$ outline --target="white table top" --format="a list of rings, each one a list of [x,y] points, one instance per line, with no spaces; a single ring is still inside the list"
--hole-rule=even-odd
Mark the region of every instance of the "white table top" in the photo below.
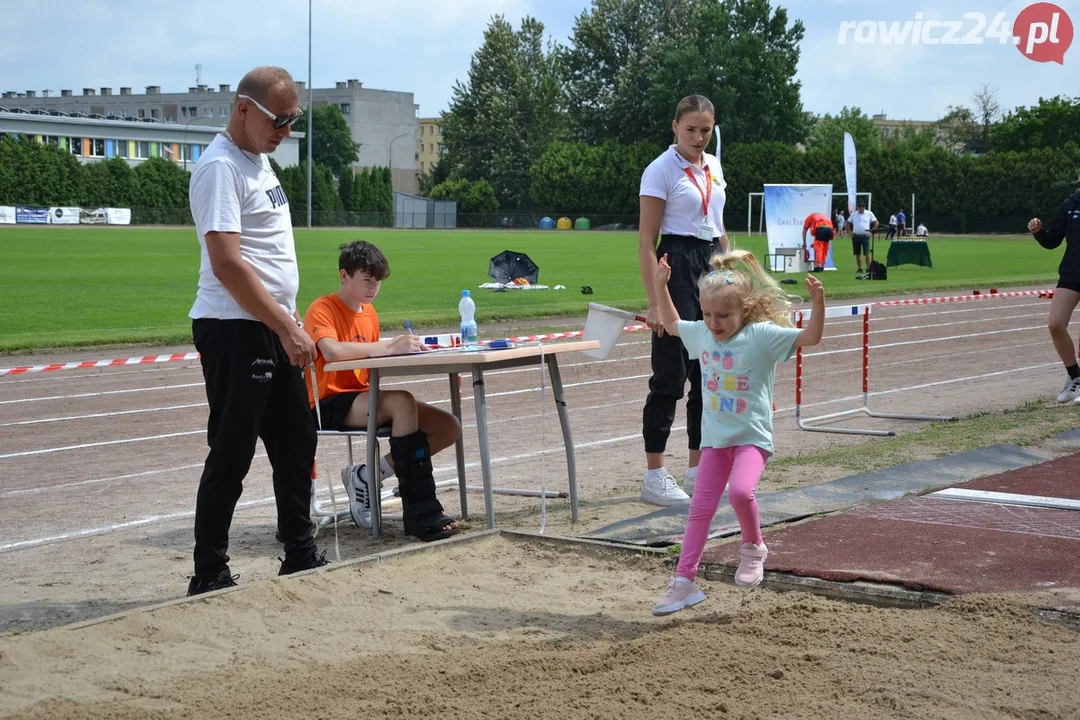
[[[325,370],[329,372],[344,370],[367,369],[423,369],[429,372],[446,372],[455,367],[472,367],[504,363],[508,361],[520,361],[527,362],[543,354],[547,356],[557,354],[599,349],[601,344],[593,339],[588,341],[556,342],[542,345],[530,343],[513,348],[500,350],[426,352],[340,361],[326,364]]]

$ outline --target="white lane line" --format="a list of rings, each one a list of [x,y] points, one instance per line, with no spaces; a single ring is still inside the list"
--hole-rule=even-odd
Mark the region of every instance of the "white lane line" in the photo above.
[[[194,517],[194,510],[148,516],[121,523],[116,523],[43,537],[22,540],[0,544],[0,553],[36,547],[48,544],[106,534],[155,523]],[[492,465],[509,463],[553,454],[562,455],[564,450],[561,446],[491,459]],[[640,432],[633,434],[575,444],[575,449],[585,449],[641,439]],[[238,503],[237,509],[274,504],[275,498],[270,496]],[[435,474],[456,473],[456,464],[443,466],[435,469]],[[465,468],[475,470],[481,466],[478,461],[466,463]],[[684,426],[672,427],[671,432],[683,430]]]
[[[0,454],[0,460],[13,458],[34,456],[81,449],[145,442],[207,433],[206,429],[169,433],[151,436],[140,437],[56,447],[28,451]]]
[[[0,552],[28,548],[61,541],[77,539],[93,535],[99,535],[166,520],[193,517],[194,511],[152,516],[131,521],[41,538],[13,542],[0,545]],[[942,386],[1014,373],[1058,366],[1058,362],[1035,365],[941,381],[869,393],[872,397]],[[548,454],[561,454],[565,451],[559,447],[491,459],[493,464],[501,464],[518,460],[529,459]],[[575,444],[575,450],[640,440],[640,432],[634,434]],[[816,403],[804,404],[803,407],[814,407],[858,400],[863,396],[859,394]],[[275,498],[270,497],[240,503],[237,507],[248,507],[273,503]],[[456,466],[449,465],[436,468],[436,473],[456,472]],[[466,463],[466,469],[477,469],[479,462]],[[777,412],[794,411],[793,407],[778,408]],[[685,426],[672,427],[672,432],[681,431]]]
[[[951,353],[921,357],[895,361],[872,362],[871,370],[919,363],[923,363],[934,360],[957,358],[972,355],[984,355],[1002,351],[1011,351],[1016,349],[1016,345],[1010,345]],[[861,372],[861,364],[854,364],[845,368],[834,370],[813,370],[813,377],[818,378],[836,375],[844,375],[856,372]]]
[[[150,436],[55,447],[11,453],[0,454],[0,460],[12,458],[34,456],[66,451],[97,447],[153,441],[183,436],[205,433],[206,429]],[[587,381],[565,384],[563,388],[569,388],[649,378],[650,374],[630,376]],[[487,398],[522,394],[539,391],[540,387],[486,394]],[[450,399],[442,399],[427,403],[433,405],[448,404]],[[475,399],[473,395],[462,395],[462,402]]]
[[[198,463],[167,468],[161,468],[153,470],[102,478],[93,479],[0,492],[0,498],[11,497],[33,494],[44,493],[54,490],[75,488],[160,474],[165,474],[203,467],[203,463]],[[631,404],[638,405],[643,403],[643,399],[636,398],[620,402],[586,406],[574,406],[575,413],[608,409]],[[526,415],[517,415],[507,418],[488,418],[488,426],[516,422],[544,417],[544,412]],[[463,423],[463,429],[476,429],[476,422]],[[256,454],[252,460],[266,458],[266,454]]]
[[[1042,315],[1032,314],[1021,314],[1023,315],[1000,316],[985,318],[970,319],[921,325],[916,327],[906,326],[891,328],[871,328],[871,334],[887,334],[899,332],[910,332],[915,329],[922,330],[928,329],[985,323],[1000,323],[1007,320],[1021,319],[1025,320],[1043,317]],[[828,336],[829,337],[861,337],[862,332]]]
[[[1026,327],[966,334],[921,339],[910,341],[902,341],[890,343],[872,344],[869,349],[872,352],[879,351],[884,349],[911,345],[976,338],[980,338],[998,335],[1021,332],[1031,332],[1045,329],[1038,327]],[[862,345],[854,347],[835,350],[811,352],[803,354],[803,358],[855,353],[862,353]]]
[[[11,458],[34,456],[71,450],[150,441],[204,433],[205,429],[159,435],[58,447],[4,454],[0,454],[0,460]],[[872,396],[958,383],[973,380],[999,376],[1010,373],[1039,368],[1053,367],[1055,362],[958,378],[893,390],[870,392]],[[564,388],[569,388],[645,379],[650,378],[651,374],[636,375],[566,384]],[[539,386],[523,389],[486,394],[488,398],[517,395],[540,392]],[[823,403],[805,404],[805,408],[849,401],[860,398],[861,394],[834,399]],[[448,398],[431,402],[431,405],[449,404]],[[462,401],[473,400],[474,396],[464,395]],[[905,345],[923,341],[910,341],[892,345]],[[812,356],[832,353],[816,353]]]
[[[146,413],[155,413],[176,410],[207,407],[207,402],[199,403],[129,410],[61,417],[45,418],[35,420],[19,421],[4,423],[0,423],[0,427],[24,426],[66,421],[75,421],[99,418],[114,417]]]
[[[152,470],[102,478],[97,478],[53,485],[43,486],[0,492],[0,498],[46,493],[55,490],[65,490],[73,488],[125,480],[162,474],[166,474],[204,467],[204,463],[191,464],[167,468],[159,468]],[[255,458],[267,457],[264,455],[256,455]]]
[[[937,387],[1012,374],[1020,372],[1056,367],[1060,367],[1060,361],[1052,362],[986,373],[898,388],[880,391],[874,391],[867,394],[872,397]],[[813,403],[803,403],[801,407],[817,407],[830,405],[842,402],[849,402],[863,399],[863,394],[859,394]],[[777,407],[777,412],[788,411],[793,411],[795,406],[781,408]]]
[[[115,390],[63,395],[48,396],[10,400],[0,400],[0,405],[4,405],[48,401],[76,399],[138,393],[145,392],[163,391],[196,387],[203,387],[204,383],[200,381],[196,383],[188,383],[156,387],[130,388]]]

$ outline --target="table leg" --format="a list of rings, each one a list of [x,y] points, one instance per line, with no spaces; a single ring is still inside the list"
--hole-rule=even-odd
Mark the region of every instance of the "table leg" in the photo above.
[[[377,368],[371,368],[369,376],[369,402],[367,424],[367,443],[366,450],[368,471],[373,473],[375,487],[371,503],[371,527],[373,536],[381,536],[381,483],[380,460],[378,456],[378,445],[377,441],[378,417],[379,372]]]
[[[465,467],[464,440],[462,431],[455,443],[457,470],[458,475],[461,519],[467,520],[469,516],[468,512]],[[449,373],[450,394],[452,414],[457,418],[459,425],[463,426],[461,407],[460,373]]]
[[[488,529],[493,529],[495,525],[494,516],[493,495],[486,417],[486,400],[484,386],[483,370],[479,365],[473,368],[473,386],[477,425],[478,442],[485,503],[485,510]]]
[[[578,523],[578,500],[576,482],[576,464],[573,440],[560,372],[558,366],[557,356],[552,355],[547,358],[548,368],[554,396],[563,436],[567,462],[569,490],[572,518],[572,523]]]

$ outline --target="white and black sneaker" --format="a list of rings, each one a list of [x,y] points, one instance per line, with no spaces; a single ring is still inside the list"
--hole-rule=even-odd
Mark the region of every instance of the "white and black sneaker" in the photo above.
[[[374,493],[372,480],[365,464],[355,464],[343,468],[341,472],[342,480],[348,495],[351,515],[354,522],[358,527],[371,528],[371,499]]]
[[[1061,392],[1057,397],[1057,402],[1062,403],[1066,403],[1074,400],[1080,396],[1080,378],[1072,378],[1070,377],[1065,384]]]

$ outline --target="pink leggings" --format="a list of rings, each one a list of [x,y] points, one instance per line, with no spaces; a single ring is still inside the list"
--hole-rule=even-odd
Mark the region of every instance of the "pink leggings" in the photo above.
[[[770,453],[752,444],[721,448],[703,448],[676,575],[692,580],[696,578],[700,559],[708,537],[711,523],[730,477],[729,501],[739,522],[742,542],[760,545],[762,541],[759,523],[759,513],[755,491]]]

